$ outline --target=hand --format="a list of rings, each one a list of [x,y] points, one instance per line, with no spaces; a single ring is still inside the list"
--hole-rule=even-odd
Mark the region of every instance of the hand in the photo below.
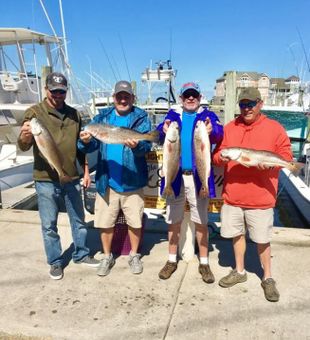
[[[32,140],[33,136],[31,129],[30,122],[28,121],[24,122],[24,123],[21,128],[20,139],[23,143],[28,144],[30,144]]]
[[[209,135],[212,133],[213,127],[212,129],[212,124],[210,120],[210,118],[206,118],[205,123],[207,131]]]
[[[85,188],[89,188],[91,184],[91,178],[88,171],[84,173],[83,180],[83,185]]]
[[[81,139],[83,143],[88,144],[90,141],[92,137],[90,133],[86,131],[81,131],[80,134],[80,139]]]
[[[138,142],[137,140],[133,139],[127,139],[124,144],[126,146],[130,148],[135,148],[137,146]]]
[[[258,163],[256,167],[260,170],[272,169],[273,167],[262,163]]]
[[[171,124],[171,120],[167,120],[169,119],[165,120],[163,127],[163,132],[166,134],[170,124]]]
[[[230,160],[230,158],[226,157],[225,157],[220,154],[219,159],[220,157],[220,161],[224,163],[228,163]]]

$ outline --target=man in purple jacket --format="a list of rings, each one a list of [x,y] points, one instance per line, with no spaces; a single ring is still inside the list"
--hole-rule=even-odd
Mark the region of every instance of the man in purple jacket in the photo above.
[[[167,205],[166,221],[168,224],[169,256],[168,260],[159,273],[160,279],[168,279],[177,268],[177,250],[179,239],[181,226],[184,215],[185,200],[189,201],[191,221],[195,223],[196,237],[199,249],[199,272],[202,276],[203,281],[207,283],[213,283],[215,279],[213,274],[210,269],[208,258],[208,208],[209,198],[200,198],[198,194],[201,187],[201,182],[198,175],[192,147],[194,131],[197,121],[204,121],[209,135],[211,144],[216,144],[220,142],[223,136],[223,127],[215,113],[201,107],[200,108],[201,92],[198,84],[190,82],[183,85],[180,92],[180,99],[182,106],[180,112],[170,110],[167,114],[163,123],[160,124],[157,128],[160,132],[163,139],[169,126],[172,121],[176,121],[179,125],[181,141],[181,156],[179,170],[178,174],[172,185],[174,193],[174,197],[168,196],[166,201]],[[208,181],[210,198],[215,197],[215,189],[213,172],[212,170]],[[164,187],[164,178],[161,187]]]

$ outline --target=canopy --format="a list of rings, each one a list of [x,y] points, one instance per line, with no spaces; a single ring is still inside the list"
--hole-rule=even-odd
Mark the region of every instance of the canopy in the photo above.
[[[31,29],[17,28],[0,28],[0,45],[14,45],[17,41],[22,44],[29,43],[36,43],[40,44],[53,43],[59,43],[61,40],[61,38],[30,30]]]

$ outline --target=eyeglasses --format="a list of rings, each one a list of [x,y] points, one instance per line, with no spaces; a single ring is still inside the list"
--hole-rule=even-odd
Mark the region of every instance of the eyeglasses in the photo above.
[[[187,99],[191,97],[195,98],[195,99],[199,98],[200,94],[196,91],[195,90],[191,91],[192,90],[188,90],[186,91],[181,95],[186,99]]]
[[[240,103],[239,104],[240,109],[250,108],[254,108],[257,104],[257,101],[248,101],[250,102]]]
[[[50,93],[53,94],[58,94],[62,95],[66,94],[66,91],[62,90],[50,90]]]

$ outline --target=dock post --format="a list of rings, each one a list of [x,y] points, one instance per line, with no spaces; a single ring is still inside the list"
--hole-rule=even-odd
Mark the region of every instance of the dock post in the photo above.
[[[235,115],[237,100],[236,81],[236,71],[228,71],[226,75],[226,90],[225,97],[224,118],[224,124],[226,124],[232,120],[234,119]]]

